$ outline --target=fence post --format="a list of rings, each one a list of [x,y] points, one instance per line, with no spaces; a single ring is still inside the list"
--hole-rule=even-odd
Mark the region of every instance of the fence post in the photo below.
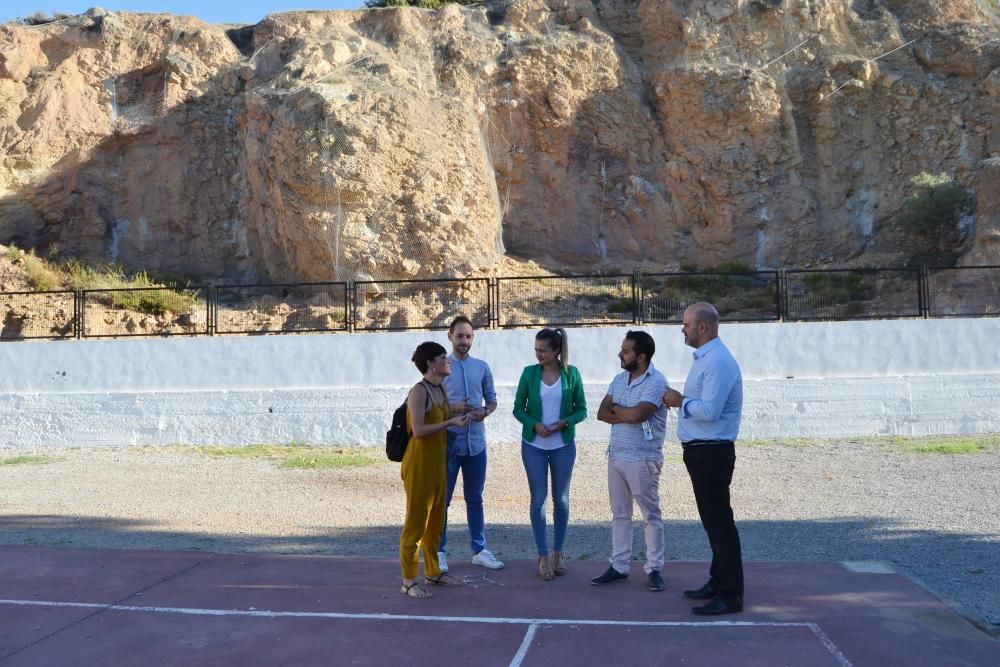
[[[86,290],[78,290],[79,298],[79,338],[82,338],[86,336],[86,325],[85,321],[86,311]]]
[[[486,280],[487,306],[487,323],[486,328],[490,330],[494,329],[493,322],[493,277],[487,277]]]
[[[492,277],[492,315],[495,329],[500,329],[501,327],[500,321],[501,305],[500,281],[499,277]]]
[[[784,322],[787,313],[788,305],[787,280],[787,274],[785,269],[779,269],[776,273],[776,280],[775,293],[777,312],[779,321]]]
[[[345,324],[349,333],[355,332],[356,316],[356,286],[354,281],[346,281],[345,304]]]
[[[218,297],[217,286],[213,280],[208,286],[207,303],[207,311],[206,315],[207,319],[206,326],[208,335],[212,336],[216,335],[217,327],[217,317]]]
[[[83,315],[82,300],[82,290],[75,290],[73,303],[74,313],[74,338],[78,340],[82,337],[82,319]]]
[[[496,277],[487,277],[487,299],[488,321],[488,329],[494,330],[498,328],[498,306],[496,296],[496,292],[497,282]]]
[[[641,298],[643,291],[642,287],[641,276],[638,270],[634,270],[631,277],[633,324],[642,326],[644,318],[643,305]]]
[[[918,271],[918,284],[919,306],[920,316],[925,319],[929,318],[930,306],[930,271],[929,267],[923,266]]]

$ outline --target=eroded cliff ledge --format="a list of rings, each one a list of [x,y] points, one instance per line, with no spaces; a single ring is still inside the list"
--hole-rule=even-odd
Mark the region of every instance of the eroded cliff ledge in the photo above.
[[[999,239],[995,167],[1000,151],[1000,21],[989,0],[785,0],[779,3],[736,0],[518,0],[463,7],[284,13],[240,29],[169,15],[92,12],[63,23],[38,27],[0,26],[0,241],[147,270],[228,279],[305,280],[473,275],[496,270],[506,253],[560,269],[708,266],[735,259],[762,268],[833,263],[899,264],[908,256],[907,239],[893,224],[911,177],[921,171],[950,173],[983,202],[966,234],[968,256],[991,259]]]

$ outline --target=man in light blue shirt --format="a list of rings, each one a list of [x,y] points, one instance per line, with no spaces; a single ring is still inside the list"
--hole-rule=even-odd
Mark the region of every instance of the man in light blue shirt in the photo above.
[[[679,408],[677,433],[683,448],[683,459],[690,476],[701,521],[709,539],[713,555],[709,581],[699,589],[683,591],[689,599],[710,600],[705,604],[691,609],[694,614],[717,615],[742,611],[744,588],[740,538],[735,524],[730,498],[730,486],[735,464],[734,442],[739,432],[743,398],[741,369],[728,349],[718,337],[719,317],[717,310],[709,303],[696,303],[685,309],[682,330],[686,344],[694,348],[694,361],[685,383],[683,394],[668,388],[663,397],[664,406]]]
[[[448,338],[452,345],[452,353],[449,357],[452,373],[443,381],[451,406],[473,415],[468,426],[449,428],[447,432],[448,451],[447,466],[447,502],[450,506],[460,470],[463,478],[463,489],[472,549],[472,563],[490,569],[501,569],[505,565],[486,547],[485,526],[482,495],[485,483],[487,460],[484,420],[496,410],[497,402],[492,373],[486,362],[470,357],[470,352],[475,334],[471,321],[464,316],[457,316],[449,327]],[[447,515],[438,553],[439,562],[443,572],[449,571],[446,556],[447,532]]]

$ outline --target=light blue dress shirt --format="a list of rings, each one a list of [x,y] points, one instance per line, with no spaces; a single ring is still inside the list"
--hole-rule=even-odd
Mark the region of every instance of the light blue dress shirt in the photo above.
[[[449,403],[454,403],[467,398],[469,408],[481,407],[485,409],[486,404],[496,402],[496,394],[492,374],[487,362],[471,357],[461,360],[450,353],[451,373],[444,381]],[[471,421],[466,427],[451,427],[447,430],[454,435],[453,452],[459,455],[475,456],[484,451],[486,446],[484,421]]]
[[[685,397],[680,408],[677,433],[682,442],[697,440],[736,440],[739,431],[743,398],[742,377],[739,365],[719,338],[715,338],[693,352],[694,361],[686,380],[683,393]]]

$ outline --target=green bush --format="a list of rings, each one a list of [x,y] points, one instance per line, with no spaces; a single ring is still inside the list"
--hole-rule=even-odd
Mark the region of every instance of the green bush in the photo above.
[[[731,261],[723,262],[713,269],[711,270],[718,273],[752,273],[756,271],[744,262],[737,260],[733,260]]]
[[[960,217],[971,209],[972,199],[970,193],[945,173],[935,175],[923,172],[910,179],[913,192],[904,202],[899,218],[900,225],[908,231],[915,234],[941,234],[957,228]]]
[[[163,315],[167,313],[182,313],[205,309],[204,303],[197,298],[196,293],[185,289],[176,284],[169,284],[151,279],[144,271],[129,276],[119,267],[112,265],[106,265],[95,267],[88,266],[76,260],[68,260],[63,266],[70,288],[76,290],[114,290],[144,288],[140,291],[111,291],[103,294],[113,307],[154,315]]]
[[[47,291],[56,290],[61,287],[61,278],[58,272],[49,266],[46,262],[35,255],[34,250],[23,252],[13,244],[8,246],[5,254],[8,261],[17,264],[22,264],[24,268],[29,287],[35,291]]]
[[[860,299],[865,297],[865,292],[863,284],[863,274],[851,271],[845,274],[841,273],[814,273],[806,274],[803,281],[810,292],[815,296],[831,297],[837,301],[847,301]]]
[[[682,265],[681,270],[692,275],[678,275],[666,277],[652,276],[644,280],[644,288],[651,316],[660,319],[680,320],[684,307],[696,302],[705,301],[714,304],[723,316],[735,315],[747,318],[770,317],[776,308],[773,281],[769,278],[756,275],[756,270],[740,260],[731,260],[703,271],[693,265]]]
[[[60,289],[60,277],[57,272],[53,270],[42,260],[35,256],[32,251],[24,256],[25,267],[29,283],[32,289],[36,291],[48,291]]]
[[[609,313],[632,313],[637,309],[636,300],[632,298],[622,298],[611,301],[606,308]]]
[[[910,263],[915,265],[953,266],[960,255],[962,239],[959,224],[961,217],[972,209],[972,195],[946,174],[931,174],[923,172],[911,179],[912,194],[904,201],[898,220],[900,227],[914,238]]]

